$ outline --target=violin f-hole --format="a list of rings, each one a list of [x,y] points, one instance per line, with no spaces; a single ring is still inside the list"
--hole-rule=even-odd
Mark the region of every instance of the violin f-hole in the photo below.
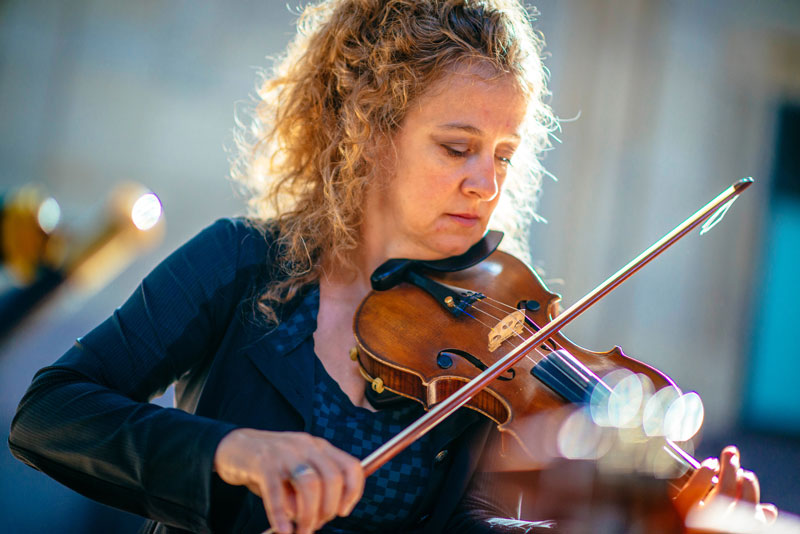
[[[481,371],[485,370],[489,367],[480,360],[480,359],[465,351],[458,349],[444,349],[437,354],[437,364],[441,369],[446,369],[452,366],[455,358],[462,358],[474,366]],[[515,377],[516,373],[513,368],[509,368],[506,372],[509,376],[500,376],[496,379],[503,381],[510,381]]]

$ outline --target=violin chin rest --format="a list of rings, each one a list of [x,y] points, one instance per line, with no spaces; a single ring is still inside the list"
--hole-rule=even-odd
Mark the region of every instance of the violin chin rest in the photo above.
[[[439,272],[455,272],[467,269],[481,262],[490,256],[498,247],[504,235],[501,231],[489,230],[480,241],[475,244],[463,254],[439,260],[422,261],[413,262],[427,269]]]
[[[405,280],[406,272],[411,268],[415,269],[420,267],[438,272],[455,272],[467,269],[481,262],[490,256],[498,247],[503,237],[503,232],[491,230],[485,234],[483,238],[471,247],[463,254],[439,260],[430,260],[392,259],[388,260],[382,264],[372,273],[370,280],[372,288],[377,291],[382,291],[390,289]]]

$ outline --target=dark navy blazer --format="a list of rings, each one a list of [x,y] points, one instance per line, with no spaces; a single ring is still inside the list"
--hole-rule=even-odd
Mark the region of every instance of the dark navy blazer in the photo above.
[[[291,317],[302,300],[302,294],[279,310],[281,325],[270,329],[253,309],[257,292],[277,275],[270,271],[276,248],[267,232],[244,219],[221,219],[203,231],[154,268],[124,305],[77,343],[53,365],[38,371],[13,420],[9,444],[15,456],[90,498],[152,519],[145,530],[160,533],[197,532],[261,532],[268,527],[261,500],[245,488],[226,485],[212,472],[214,452],[221,438],[237,427],[303,432],[310,429],[314,378],[314,351],[292,352],[304,339],[291,331]],[[482,499],[464,495],[491,426],[473,411],[463,409],[433,431],[432,446],[441,451],[432,462],[431,485],[414,515],[415,525],[402,527],[404,532],[487,531],[481,519],[503,513]],[[175,383],[176,408],[164,408],[147,402]]]

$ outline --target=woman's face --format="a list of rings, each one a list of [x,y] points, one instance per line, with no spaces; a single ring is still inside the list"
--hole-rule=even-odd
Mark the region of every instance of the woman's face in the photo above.
[[[383,258],[400,257],[419,259],[436,259],[463,253],[481,238],[499,198],[509,165],[509,160],[520,143],[521,129],[528,104],[511,76],[490,79],[475,69],[465,68],[441,79],[411,105],[402,125],[393,138],[393,145],[386,148],[382,155],[382,168],[390,174],[385,184],[372,187],[367,193],[364,230],[366,245],[381,248]]]

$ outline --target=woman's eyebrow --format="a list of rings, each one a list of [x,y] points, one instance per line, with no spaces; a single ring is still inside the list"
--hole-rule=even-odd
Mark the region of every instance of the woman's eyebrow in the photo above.
[[[464,123],[454,123],[447,123],[436,126],[441,129],[450,130],[456,130],[463,131],[470,134],[478,136],[482,136],[484,133],[482,130],[472,125]],[[517,140],[521,139],[520,135],[513,133],[509,135]]]

